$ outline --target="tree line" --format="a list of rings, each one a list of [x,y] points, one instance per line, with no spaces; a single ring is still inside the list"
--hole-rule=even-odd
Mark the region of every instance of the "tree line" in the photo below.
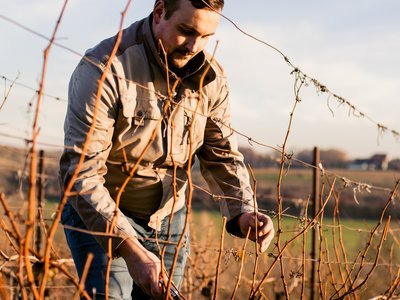
[[[247,163],[251,165],[252,168],[261,168],[279,166],[280,154],[276,152],[274,153],[259,153],[249,147],[240,147],[240,150],[244,156]],[[345,151],[338,149],[320,149],[320,159],[324,167],[329,168],[348,168],[349,166],[354,160],[349,158],[347,153]],[[295,168],[301,168],[306,167],[296,159],[309,164],[313,164],[313,149],[305,149],[292,154],[295,159],[291,162],[291,166]],[[400,158],[395,158],[388,161],[388,170],[400,170]]]

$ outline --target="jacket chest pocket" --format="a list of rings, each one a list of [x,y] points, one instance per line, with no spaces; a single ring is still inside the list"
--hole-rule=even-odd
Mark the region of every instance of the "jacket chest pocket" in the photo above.
[[[144,159],[148,161],[153,161],[159,158],[163,153],[162,138],[161,134],[162,128],[161,124],[162,112],[162,101],[156,98],[148,98],[130,97],[128,96],[121,99],[122,106],[119,111],[116,126],[116,131],[114,136],[120,144],[130,155],[133,159],[137,159],[144,151]]]

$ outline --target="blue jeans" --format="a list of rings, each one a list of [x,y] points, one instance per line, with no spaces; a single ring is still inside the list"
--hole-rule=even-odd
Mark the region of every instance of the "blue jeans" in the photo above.
[[[107,262],[107,254],[92,235],[69,229],[64,229],[67,241],[70,248],[77,272],[81,279],[82,274],[87,258],[88,253],[93,253],[94,255],[85,284],[85,291],[94,299],[104,299],[104,293],[105,277]],[[151,299],[151,297],[143,293],[141,289],[134,283],[129,273],[124,259],[121,257],[112,260],[109,283],[109,299]],[[148,250],[159,256],[158,247],[155,242],[156,232],[144,224],[140,225],[131,218],[127,217],[129,221],[139,235],[143,237],[142,245]],[[189,232],[186,233],[183,245],[180,250],[173,276],[173,281],[179,288],[182,282],[186,260],[189,250]],[[185,223],[186,209],[184,208],[174,214],[170,232],[170,242],[176,242],[180,239],[183,229]],[[67,204],[63,209],[61,221],[62,223],[76,228],[87,229],[80,217],[71,205]],[[164,263],[168,272],[172,264],[175,253],[176,245],[172,244],[166,246],[166,251],[164,255]],[[164,247],[161,241],[167,240],[169,217],[162,221],[160,232],[157,232],[157,237],[160,242],[160,248]]]

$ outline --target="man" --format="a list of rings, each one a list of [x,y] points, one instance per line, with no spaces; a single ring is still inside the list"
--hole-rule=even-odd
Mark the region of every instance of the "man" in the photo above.
[[[230,122],[228,91],[225,77],[220,66],[203,51],[209,37],[214,34],[219,23],[224,0],[157,0],[150,16],[133,24],[123,31],[121,42],[101,90],[99,101],[95,103],[99,82],[116,41],[116,37],[107,39],[88,51],[72,75],[69,90],[69,102],[65,125],[65,149],[60,164],[60,176],[63,188],[67,185],[77,166],[89,128],[94,122],[94,129],[84,154],[85,158],[73,186],[74,196],[70,196],[62,214],[62,223],[91,231],[93,235],[67,228],[65,232],[79,276],[81,276],[89,251],[95,254],[86,281],[86,291],[98,299],[103,298],[108,250],[112,252],[109,292],[110,299],[145,299],[144,293],[156,299],[162,298],[160,251],[165,240],[169,242],[162,259],[169,273],[178,241],[184,235],[172,276],[175,286],[180,287],[189,244],[187,229],[185,233],[188,169],[194,155],[199,159],[202,173],[214,195],[219,195],[221,212],[228,218],[227,231],[243,238],[251,227],[251,239],[255,240],[255,220],[251,189],[247,172],[233,134],[229,128]],[[259,250],[265,251],[274,235],[272,220],[260,212],[257,216]],[[98,233],[111,232],[113,236],[107,235]],[[160,249],[155,241],[159,241]]]

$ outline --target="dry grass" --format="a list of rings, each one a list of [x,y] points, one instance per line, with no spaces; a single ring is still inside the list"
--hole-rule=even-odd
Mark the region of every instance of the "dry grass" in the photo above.
[[[320,232],[321,250],[319,254],[321,258],[320,273],[323,280],[319,286],[324,299],[330,298],[341,287],[347,281],[346,266],[352,271],[352,279],[357,272],[358,268],[362,266],[354,285],[367,278],[367,283],[354,292],[361,299],[368,299],[387,292],[392,286],[397,290],[396,277],[400,265],[399,260],[399,224],[397,216],[392,214],[392,221],[384,243],[379,248],[379,241],[383,233],[382,224],[371,238],[371,233],[378,220],[342,220],[341,227],[337,227],[337,220],[326,216],[322,221],[322,231]],[[309,298],[311,260],[310,251],[310,235],[312,228],[306,232],[306,239],[303,243],[304,234],[300,236],[286,248],[281,258],[284,269],[285,283],[281,280],[281,270],[278,264],[274,264],[277,249],[273,244],[268,253],[260,255],[255,283],[253,280],[253,274],[255,255],[254,243],[249,243],[243,253],[244,240],[225,234],[219,278],[218,299],[230,299],[237,280],[243,258],[243,272],[240,277],[240,283],[235,299],[247,299],[253,286],[258,284],[269,268],[274,266],[261,288],[261,296],[272,300],[283,293],[286,284],[291,299],[299,299],[303,290],[304,300]],[[218,212],[203,211],[193,213],[191,226],[192,236],[191,253],[182,290],[187,299],[211,299],[213,294],[217,262],[219,251],[222,218]],[[15,239],[8,237],[2,229],[0,235],[1,250],[4,254],[0,262],[4,291],[17,295],[18,285],[15,276],[18,272],[18,261],[6,260],[16,254]],[[50,299],[64,299],[71,296],[77,290],[70,280],[56,268],[51,268],[47,285],[47,293]],[[362,172],[335,170],[338,174],[352,179],[367,178],[371,184],[389,184],[396,175],[391,172]],[[301,232],[306,224],[301,215],[297,214],[292,218],[283,218],[281,228],[281,241],[282,245]],[[291,170],[283,179],[284,188],[297,187],[302,188],[303,193],[309,192],[310,173],[305,170]],[[18,194],[7,195],[7,202],[21,231],[25,229],[26,209]],[[54,238],[55,244],[52,260],[63,259],[70,259],[70,254],[60,225]],[[272,190],[278,172],[273,169],[255,170],[260,187],[270,185]],[[45,223],[50,225],[52,214],[57,210],[57,203],[47,202],[44,212]],[[362,262],[360,257],[370,240],[373,243]],[[69,261],[65,266],[76,277],[73,266]],[[6,217],[2,222],[6,229],[12,228]],[[373,262],[378,254],[376,267],[371,271]],[[343,234],[343,243],[339,239],[339,228]],[[387,199],[387,195],[378,194],[383,201]],[[347,256],[347,261],[343,256],[342,246]],[[306,249],[304,257],[302,252],[305,245]],[[384,206],[379,203],[379,211]],[[2,208],[0,213],[4,216]]]

